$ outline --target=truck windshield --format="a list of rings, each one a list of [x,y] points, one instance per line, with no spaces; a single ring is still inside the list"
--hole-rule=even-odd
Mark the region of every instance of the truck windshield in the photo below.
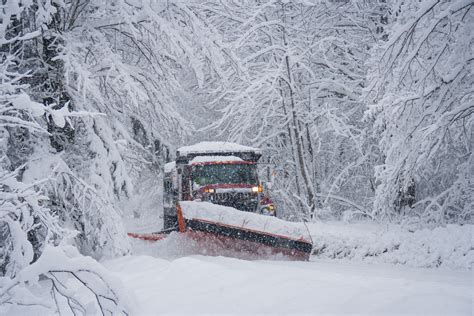
[[[193,166],[192,178],[194,183],[198,185],[221,184],[257,184],[257,171],[256,164],[210,164],[206,165],[199,165]]]

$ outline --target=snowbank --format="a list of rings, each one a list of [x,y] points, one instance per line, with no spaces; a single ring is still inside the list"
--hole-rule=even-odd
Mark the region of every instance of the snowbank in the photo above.
[[[350,259],[397,264],[403,264],[414,267],[438,267],[458,269],[472,269],[474,262],[473,237],[472,233],[474,225],[450,225],[433,229],[424,229],[411,232],[397,225],[383,226],[373,223],[361,223],[351,224],[339,222],[330,222],[328,223],[312,223],[308,225],[313,239],[313,253],[316,257],[323,258]]]
[[[303,223],[288,222],[271,216],[263,216],[255,213],[239,211],[233,208],[214,204],[207,202],[185,201],[180,202],[184,217],[190,219],[205,220],[246,229],[278,235],[285,236],[297,240],[303,239],[308,242],[312,242],[308,230]]]
[[[189,154],[196,153],[211,153],[242,152],[250,152],[261,153],[260,149],[229,142],[201,142],[194,145],[186,146],[182,147],[178,149],[178,156],[185,156]]]

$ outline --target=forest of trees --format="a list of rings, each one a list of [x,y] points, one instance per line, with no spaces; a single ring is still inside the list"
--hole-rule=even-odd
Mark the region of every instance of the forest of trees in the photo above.
[[[67,303],[72,310],[83,311],[81,304],[70,300],[61,278],[71,276],[95,293],[104,310],[128,312],[119,302],[121,297],[81,255],[97,258],[126,254],[129,250],[122,218],[127,215],[126,201],[142,194],[138,186],[148,176],[159,187],[163,164],[172,158],[177,147],[203,140],[224,140],[263,148],[265,166],[271,167],[272,195],[285,218],[296,220],[360,219],[407,224],[419,227],[472,223],[474,212],[473,156],[474,110],[474,8],[472,0],[383,1],[379,0],[284,1],[280,0],[218,1],[72,0],[1,0],[0,13],[0,279],[9,281],[0,286],[0,304],[42,304],[19,294],[30,279],[40,276],[51,280],[51,295],[63,298],[57,308]],[[31,264],[46,257],[52,258],[33,268]]]

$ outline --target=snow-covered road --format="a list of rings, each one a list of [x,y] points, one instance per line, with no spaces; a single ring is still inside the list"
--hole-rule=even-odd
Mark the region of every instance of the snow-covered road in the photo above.
[[[105,266],[120,278],[126,287],[134,293],[137,304],[140,308],[139,313],[145,315],[168,314],[319,314],[382,314],[471,315],[473,311],[473,271],[457,271],[438,269],[421,269],[382,264],[372,264],[333,260],[321,260],[315,259],[309,262],[261,261],[250,261],[221,257],[192,256],[170,259],[163,259],[145,255],[135,255],[104,262]]]

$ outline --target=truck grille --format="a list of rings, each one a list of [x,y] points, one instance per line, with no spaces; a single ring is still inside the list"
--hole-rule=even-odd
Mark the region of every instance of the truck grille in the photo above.
[[[258,204],[257,199],[257,195],[249,192],[224,192],[220,193],[215,193],[210,195],[210,202],[221,205],[226,206],[232,207],[240,210],[245,211],[255,212]]]
[[[211,201],[217,201],[215,202],[222,201],[242,201],[249,200],[254,198],[252,194],[253,193],[235,192],[225,192],[221,193],[217,193],[210,195]]]

